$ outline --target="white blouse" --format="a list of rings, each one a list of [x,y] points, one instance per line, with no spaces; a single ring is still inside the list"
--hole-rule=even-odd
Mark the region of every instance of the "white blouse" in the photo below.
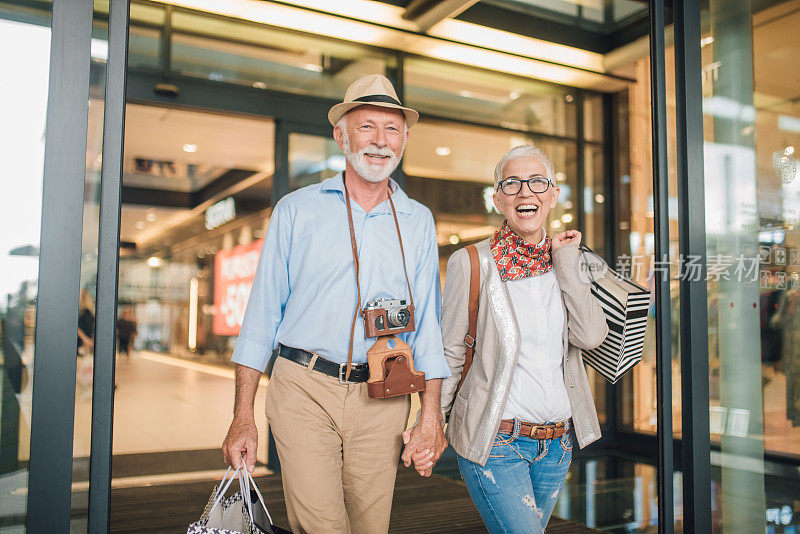
[[[518,419],[537,424],[562,421],[571,417],[571,408],[564,380],[563,363],[563,331],[565,315],[560,289],[555,273],[553,270],[545,274],[506,282],[521,334],[520,352],[502,419]]]

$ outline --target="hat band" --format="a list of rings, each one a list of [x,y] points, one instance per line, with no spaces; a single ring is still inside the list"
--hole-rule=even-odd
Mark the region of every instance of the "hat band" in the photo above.
[[[353,99],[354,102],[364,102],[368,103],[370,102],[389,103],[397,105],[402,107],[401,103],[397,100],[387,95],[368,95]]]

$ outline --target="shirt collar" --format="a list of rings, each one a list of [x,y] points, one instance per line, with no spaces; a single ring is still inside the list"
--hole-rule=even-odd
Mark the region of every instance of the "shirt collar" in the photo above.
[[[393,179],[389,178],[389,186],[392,191],[392,199],[397,212],[411,214],[411,206],[409,197],[405,193]],[[344,191],[344,171],[334,176],[323,181],[321,187],[321,191],[337,191],[341,193],[343,199]],[[391,212],[387,202],[386,211]]]
[[[536,245],[539,246],[543,245],[547,237],[546,231],[543,225],[542,229],[543,233],[543,236],[541,240],[541,241]]]

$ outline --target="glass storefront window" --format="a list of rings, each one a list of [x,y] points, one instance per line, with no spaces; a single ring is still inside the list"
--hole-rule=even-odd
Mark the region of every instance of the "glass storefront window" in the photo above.
[[[404,60],[405,103],[424,115],[494,125],[526,131],[569,137],[576,136],[576,100],[574,90],[538,81],[421,58],[409,57]]]
[[[171,69],[179,74],[197,76],[213,80],[244,84],[259,88],[340,99],[351,82],[364,75],[384,72],[394,65],[394,58],[356,45],[271,28],[246,22],[177,11],[172,16],[172,32]]]
[[[599,95],[589,93],[583,95],[583,119],[584,139],[589,141],[602,142],[604,134],[603,107],[603,98]]]
[[[50,53],[50,13],[42,13],[40,18],[24,16],[25,23],[16,21],[16,7],[0,12],[0,71],[17,83],[0,83],[0,154],[4,167],[0,177],[0,224],[4,230],[0,234],[0,333],[0,492],[0,524],[10,531],[24,531],[27,511],[28,468],[30,444],[34,351],[37,296],[44,154],[44,138],[48,92]],[[21,2],[19,9],[26,9],[31,2]]]
[[[332,137],[326,137],[297,133],[290,133],[288,157],[289,165],[289,190],[293,191],[311,184],[318,183],[337,174],[345,169],[345,157]]]
[[[576,146],[575,142],[561,141],[498,129],[441,121],[423,120],[412,128],[403,161],[403,168],[407,178],[407,194],[430,208],[436,220],[440,257],[442,264],[441,273],[443,277],[446,262],[451,253],[467,244],[481,240],[493,234],[504,220],[496,210],[492,201],[495,165],[510,148],[525,144],[535,144],[547,153],[553,162],[560,193],[557,206],[551,210],[546,229],[550,234],[577,227],[576,207],[577,181]]]

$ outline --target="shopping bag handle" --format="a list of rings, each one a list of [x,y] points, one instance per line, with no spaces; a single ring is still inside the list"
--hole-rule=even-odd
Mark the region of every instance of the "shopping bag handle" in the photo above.
[[[219,486],[219,490],[212,506],[209,510],[208,515],[210,516],[213,511],[221,501],[233,481],[239,473],[241,468],[237,468],[228,480],[222,485],[231,469],[231,467],[229,467],[224,476]]]
[[[264,511],[271,525],[273,524],[272,518],[268,511],[264,501],[263,497],[256,484],[255,481],[249,471],[245,470],[246,477],[252,483],[252,487],[255,491],[258,497]],[[248,503],[249,501],[249,490],[248,492]],[[251,513],[251,519],[252,517],[252,511]]]

